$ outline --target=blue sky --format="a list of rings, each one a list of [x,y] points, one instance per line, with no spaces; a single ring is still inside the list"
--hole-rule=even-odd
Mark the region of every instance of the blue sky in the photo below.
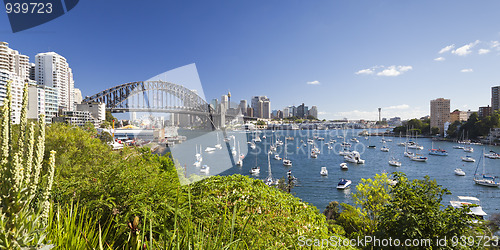
[[[266,95],[271,98],[272,109],[280,109],[288,105],[317,105],[322,118],[376,119],[377,107],[383,107],[383,117],[400,116],[404,118],[420,117],[429,113],[429,101],[439,97],[450,98],[452,109],[473,109],[490,104],[491,87],[500,85],[500,46],[495,42],[500,40],[500,1],[384,1],[380,0],[358,1],[307,1],[285,0],[263,1],[113,1],[81,1],[74,9],[56,20],[12,35],[6,14],[0,14],[0,39],[34,60],[35,53],[54,51],[66,57],[74,71],[76,87],[82,90],[83,95],[91,95],[109,87],[126,82],[145,80],[166,71],[195,62],[207,99],[218,98],[230,89],[233,101],[249,99],[254,95]],[[449,50],[439,53],[444,48],[452,45]]]

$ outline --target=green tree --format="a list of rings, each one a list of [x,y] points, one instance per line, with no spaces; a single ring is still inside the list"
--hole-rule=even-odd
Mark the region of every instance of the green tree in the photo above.
[[[114,119],[116,121],[118,120],[112,115],[111,111],[106,111],[105,116],[105,121],[112,123]]]
[[[439,127],[432,127],[431,130],[431,135],[436,135],[440,133],[440,131]]]
[[[436,239],[447,239],[447,249],[452,249],[452,237],[468,236],[474,226],[467,214],[468,209],[455,209],[450,206],[443,209],[441,203],[443,196],[451,193],[437,184],[435,180],[430,180],[429,176],[425,176],[424,180],[415,180],[411,181],[402,173],[393,173],[394,177],[397,183],[390,191],[391,199],[381,212],[376,234],[379,238],[389,238],[398,239],[402,242],[406,239],[432,239],[432,246],[436,248]],[[411,249],[420,249],[416,246],[407,248]]]

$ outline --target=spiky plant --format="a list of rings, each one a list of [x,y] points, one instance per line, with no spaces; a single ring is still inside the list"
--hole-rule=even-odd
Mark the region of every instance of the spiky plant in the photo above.
[[[22,103],[22,107],[19,126],[12,126],[11,121],[12,110],[11,81],[7,85],[7,94],[0,112],[1,119],[0,136],[1,140],[0,149],[0,249],[33,249],[40,246],[44,238],[47,219],[51,205],[50,196],[55,168],[55,151],[50,152],[46,183],[40,182],[42,175],[45,140],[45,120],[42,114],[37,124],[27,122],[28,85],[25,83]],[[13,136],[18,134],[17,143]]]

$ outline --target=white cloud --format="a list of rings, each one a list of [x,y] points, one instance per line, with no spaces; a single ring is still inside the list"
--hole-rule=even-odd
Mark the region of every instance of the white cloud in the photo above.
[[[372,69],[362,69],[364,70],[360,70],[355,73],[356,74],[358,75],[363,74],[369,75],[374,73],[374,70]]]
[[[439,51],[439,54],[441,54],[449,51],[453,49],[455,46],[454,44],[447,46],[443,48]]]
[[[486,54],[490,52],[490,50],[488,49],[479,49],[478,54],[482,55],[480,54]]]
[[[382,71],[377,73],[378,76],[397,76],[402,74],[403,73],[412,69],[412,66],[396,66],[392,65]]]
[[[412,66],[399,66],[397,67],[400,72],[404,72],[408,71],[412,69]]]
[[[496,49],[500,48],[500,42],[498,41],[492,41],[491,44],[491,48],[498,48]]]
[[[474,72],[472,71],[474,70],[470,68],[468,69],[462,69],[461,72],[466,73]]]
[[[452,51],[452,53],[460,56],[464,56],[469,54],[471,53],[471,49],[481,41],[477,40],[476,41],[463,46]]]
[[[397,76],[414,68],[411,66],[402,66],[404,65],[397,66],[393,65],[388,67],[382,66],[375,66],[370,68],[357,71],[355,74],[360,75],[360,74],[369,75],[373,74],[377,71],[379,71],[375,74],[378,76]]]
[[[318,81],[310,81],[306,83],[309,85],[318,85],[321,83]]]
[[[406,104],[400,104],[402,105],[391,106],[383,108],[383,109],[388,110],[397,110],[406,109],[410,108],[410,106]]]
[[[434,59],[436,61],[443,61],[446,59],[443,57],[439,57]]]

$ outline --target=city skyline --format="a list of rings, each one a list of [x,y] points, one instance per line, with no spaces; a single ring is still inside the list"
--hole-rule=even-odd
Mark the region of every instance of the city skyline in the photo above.
[[[97,10],[92,3],[82,2],[66,15],[51,22],[16,34],[10,34],[6,15],[1,16],[2,40],[10,43],[13,48],[33,58],[38,53],[54,51],[69,59],[74,73],[75,86],[82,89],[82,96],[91,95],[110,87],[127,82],[145,80],[158,73],[192,63],[196,63],[207,101],[231,89],[233,101],[264,93],[272,100],[274,108],[311,102],[320,107],[319,119],[365,119],[376,120],[378,116],[377,108],[382,107],[382,117],[400,116],[404,119],[421,117],[429,113],[428,101],[441,97],[451,99],[451,109],[476,110],[480,107],[490,105],[490,88],[500,83],[495,65],[499,62],[500,29],[495,25],[500,19],[496,12],[500,4],[493,0],[471,5],[471,1],[455,1],[406,3],[395,1],[334,2],[322,1],[313,3],[280,1],[276,2],[238,3],[227,1],[218,4],[200,2],[195,5],[180,3],[155,3],[155,9],[148,5],[134,6],[111,1],[102,3]],[[129,19],[127,13],[134,13],[135,19]]]

